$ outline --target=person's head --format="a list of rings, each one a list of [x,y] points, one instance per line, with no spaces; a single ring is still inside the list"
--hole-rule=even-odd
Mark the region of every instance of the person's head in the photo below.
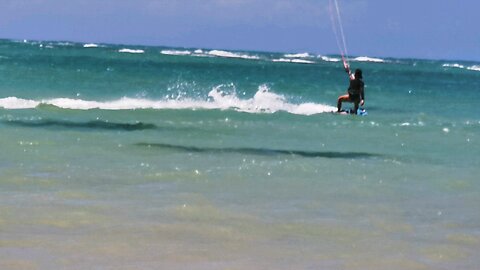
[[[362,70],[360,69],[356,69],[354,75],[356,79],[361,79],[363,78],[362,74]]]

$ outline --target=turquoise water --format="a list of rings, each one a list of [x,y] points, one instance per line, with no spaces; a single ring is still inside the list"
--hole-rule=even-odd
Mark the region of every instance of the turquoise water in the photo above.
[[[0,268],[5,269],[478,269],[480,264],[477,254],[480,247],[480,158],[480,114],[477,107],[480,99],[480,64],[472,62],[404,59],[351,58],[351,67],[363,69],[366,85],[366,108],[369,114],[364,117],[332,114],[338,96],[346,91],[348,80],[337,57],[308,54],[292,54],[153,47],[2,40],[0,44],[0,222]]]

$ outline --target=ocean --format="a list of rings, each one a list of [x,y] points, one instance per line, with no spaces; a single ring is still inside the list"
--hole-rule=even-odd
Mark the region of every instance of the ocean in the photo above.
[[[282,53],[61,42],[0,40],[0,269],[380,269],[480,269],[480,227],[480,62],[363,57],[350,57],[350,67],[364,70],[367,116],[334,114],[337,96],[347,93],[348,80],[338,56],[298,52]]]

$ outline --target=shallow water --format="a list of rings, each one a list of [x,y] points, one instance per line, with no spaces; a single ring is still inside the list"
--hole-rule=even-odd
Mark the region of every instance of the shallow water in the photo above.
[[[332,115],[337,96],[344,92],[347,82],[339,62],[331,62],[313,55],[288,55],[253,52],[229,52],[188,49],[101,45],[95,47],[54,42],[18,42],[0,41],[0,145],[0,268],[5,269],[431,269],[477,269],[480,264],[476,254],[480,244],[480,212],[479,153],[480,115],[476,107],[480,96],[480,72],[473,69],[479,63],[386,59],[382,62],[352,61],[351,66],[363,68],[365,74],[368,117]]]

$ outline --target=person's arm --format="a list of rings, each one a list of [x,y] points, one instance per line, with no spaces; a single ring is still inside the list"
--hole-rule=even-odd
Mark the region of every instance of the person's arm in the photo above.
[[[355,79],[353,74],[352,74],[349,66],[347,62],[344,62],[344,66],[345,70],[347,73],[348,75],[349,73],[349,78],[350,80],[354,80]]]

